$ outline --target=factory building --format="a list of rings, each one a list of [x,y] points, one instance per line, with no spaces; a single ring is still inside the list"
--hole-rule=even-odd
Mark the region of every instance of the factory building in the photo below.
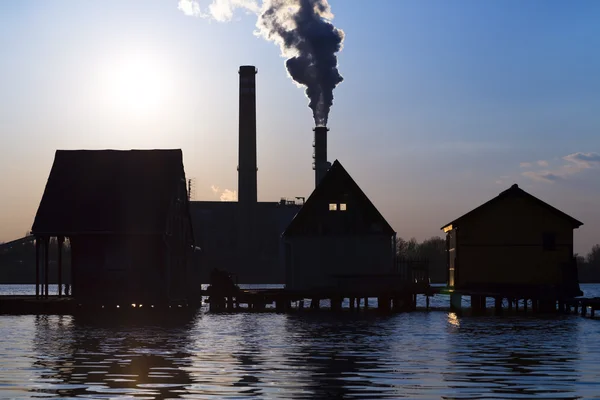
[[[395,274],[394,255],[395,232],[338,161],[333,166],[327,160],[327,126],[314,127],[313,162],[316,188],[305,205],[293,201],[257,202],[256,109],[256,67],[242,65],[239,70],[239,135],[238,202],[192,201],[190,206],[196,246],[201,248],[199,259],[203,283],[207,283],[212,270],[216,268],[232,274],[237,283],[284,284],[291,289],[332,285],[336,275],[341,274],[346,284],[364,286],[367,278],[373,284],[390,283],[389,275]],[[336,211],[329,209],[333,205],[337,207]]]
[[[238,202],[193,201],[189,204],[193,222],[196,245],[201,248],[198,260],[202,270],[202,283],[208,283],[210,271],[216,268],[232,273],[239,283],[284,284],[283,251],[281,235],[303,204],[283,199],[273,202],[257,202],[256,105],[256,79],[257,69],[253,66],[241,66],[239,70],[239,127],[238,182]]]

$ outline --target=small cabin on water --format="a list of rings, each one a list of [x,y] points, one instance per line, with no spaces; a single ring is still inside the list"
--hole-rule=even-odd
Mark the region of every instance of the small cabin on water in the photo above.
[[[59,245],[67,238],[71,246],[72,295],[83,303],[161,303],[188,298],[193,290],[194,270],[191,261],[194,243],[182,154],[181,150],[134,150],[128,151],[106,150],[58,150],[31,230],[37,245],[48,246],[50,237],[57,237]],[[38,285],[40,280],[40,263],[36,262]],[[38,258],[44,259],[43,251],[41,258],[38,246]],[[46,260],[46,288],[48,281]]]
[[[285,260],[285,278],[286,288],[292,290],[380,290],[382,285],[391,285],[394,281],[389,277],[395,273],[395,241],[396,233],[340,163],[336,160],[295,217],[283,233]]]
[[[583,225],[581,222],[524,191],[515,184],[494,198],[441,228],[445,232],[448,252],[448,287],[460,291],[473,291],[495,293],[518,293],[532,297],[544,295],[569,296],[581,295],[577,275],[577,267],[573,255],[573,230]]]

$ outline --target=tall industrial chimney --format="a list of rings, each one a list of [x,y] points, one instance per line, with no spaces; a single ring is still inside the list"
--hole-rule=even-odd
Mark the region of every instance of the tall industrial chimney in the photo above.
[[[240,66],[239,71],[240,80],[239,107],[239,150],[238,173],[238,202],[242,205],[250,205],[257,202],[257,165],[256,142],[256,107],[255,84],[255,77],[258,70],[253,66]]]
[[[315,187],[318,185],[327,172],[330,165],[327,160],[327,132],[330,130],[324,126],[318,126],[313,129],[314,133],[314,152],[313,156],[314,160],[313,164],[313,168],[315,171]]]

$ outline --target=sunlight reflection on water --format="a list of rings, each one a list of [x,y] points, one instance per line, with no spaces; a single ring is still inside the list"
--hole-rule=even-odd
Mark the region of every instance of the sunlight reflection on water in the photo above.
[[[62,316],[0,316],[0,398],[63,397],[111,398],[362,398],[447,398],[468,399],[491,398],[590,398],[600,394],[600,321],[571,315],[546,317],[527,315],[469,317],[443,311],[406,313],[386,316],[360,313],[331,314],[327,312],[298,314],[255,313],[211,314],[202,311],[196,314],[182,313],[157,316],[155,320],[101,319]]]

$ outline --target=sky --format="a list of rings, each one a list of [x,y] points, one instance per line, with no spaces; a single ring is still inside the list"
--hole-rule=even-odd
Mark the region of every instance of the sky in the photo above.
[[[329,0],[335,26],[346,33],[338,67],[345,80],[336,88],[329,120],[328,154],[330,161],[339,160],[401,237],[423,239],[441,234],[440,227],[499,194],[513,183],[585,223],[575,233],[575,252],[587,253],[600,236],[600,1],[511,0],[425,0]],[[231,199],[237,187],[238,66],[255,65],[258,69],[257,92],[258,200],[277,201],[282,197],[308,196],[314,187],[312,164],[313,118],[303,91],[288,78],[279,46],[255,34],[257,17],[249,9],[236,9],[229,15],[209,6],[212,0],[198,0],[195,16],[186,15],[178,0],[107,0],[92,2],[17,0],[0,3],[0,242],[19,238],[30,230],[57,149],[121,149],[182,148],[187,178],[192,178],[194,200]]]

